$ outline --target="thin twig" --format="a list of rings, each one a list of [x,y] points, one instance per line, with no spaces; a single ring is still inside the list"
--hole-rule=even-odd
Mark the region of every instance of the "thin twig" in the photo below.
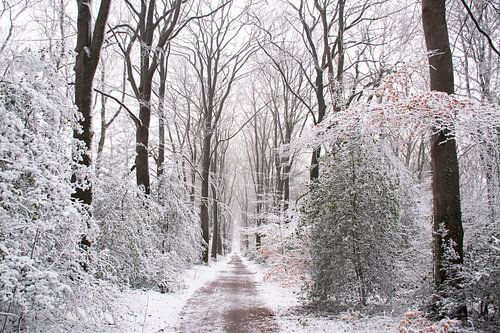
[[[473,21],[478,31],[486,37],[490,46],[498,56],[500,56],[500,52],[495,46],[490,36],[480,27],[479,23],[473,14],[470,7],[469,7],[465,1],[466,0],[461,0],[462,3],[466,10],[467,10],[468,14]]]

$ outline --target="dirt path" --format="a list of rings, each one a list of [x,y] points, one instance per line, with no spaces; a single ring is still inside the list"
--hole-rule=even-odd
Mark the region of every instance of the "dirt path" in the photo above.
[[[262,303],[257,290],[253,275],[242,262],[240,256],[234,255],[227,264],[227,270],[221,272],[216,279],[198,290],[192,298],[188,300],[181,313],[181,321],[179,332],[189,333],[194,332],[263,332],[278,332],[278,327],[273,318],[273,313]]]

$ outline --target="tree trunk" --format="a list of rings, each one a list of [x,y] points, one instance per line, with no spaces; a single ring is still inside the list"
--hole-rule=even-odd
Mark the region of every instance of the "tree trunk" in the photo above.
[[[283,172],[284,177],[283,180],[283,212],[285,212],[288,210],[290,197],[290,180],[289,176],[290,170],[289,159],[288,159],[285,166],[284,165]],[[288,218],[285,222],[289,222]]]
[[[101,115],[100,124],[101,129],[97,150],[97,161],[101,155],[103,151],[105,142],[107,129],[106,118],[106,96],[102,95],[101,96],[101,108],[100,117]],[[102,84],[101,88],[104,93],[105,91],[106,69],[103,63],[102,65],[101,80]]]
[[[211,141],[212,135],[210,126],[211,120],[209,120],[205,129],[201,159],[202,167],[201,192],[200,217],[202,230],[203,242],[203,261],[208,264],[209,255],[208,251],[209,237],[209,213],[208,206],[209,184]]]
[[[88,168],[92,167],[92,150],[93,128],[92,108],[93,82],[100,56],[101,49],[105,34],[105,28],[111,4],[111,0],[102,0],[96,22],[95,30],[93,32],[91,8],[92,6],[91,0],[77,0],[78,11],[77,26],[77,36],[75,72],[75,103],[79,112],[81,117],[78,122],[80,129],[75,129],[73,133],[73,137],[82,143],[84,151],[80,159],[77,158],[76,162],[83,167]],[[72,196],[74,200],[78,200],[87,206],[89,214],[91,213],[92,197],[92,185],[90,179],[79,179],[76,173],[70,178],[75,185],[75,191]],[[81,244],[85,246],[90,246],[90,240],[83,234]],[[89,186],[82,186],[78,185],[80,181],[89,181]]]
[[[321,152],[321,147],[315,147],[313,151],[311,158],[310,175],[310,181],[313,181],[319,178],[319,160]]]
[[[150,110],[149,106],[141,105],[140,107],[139,118],[140,122],[137,127],[136,134],[136,157],[135,161],[136,167],[136,181],[138,186],[144,190],[145,194],[150,195],[150,182],[148,152],[149,134],[150,114]]]
[[[325,115],[326,111],[326,105],[324,93],[323,69],[316,69],[316,81],[315,79],[316,86],[315,90],[316,97],[318,104],[318,116],[316,125],[321,123]],[[313,181],[319,178],[319,160],[321,153],[321,147],[316,147],[313,151],[311,159],[310,174],[310,181]]]
[[[424,164],[425,164],[425,142],[423,138],[421,138],[420,141],[418,154],[417,163],[417,171],[418,179],[421,183],[422,180]]]
[[[158,149],[157,172],[157,177],[160,178],[164,172],[165,150],[165,125],[164,102],[165,98],[166,82],[165,84],[167,73],[166,74],[165,56],[162,54],[160,62],[160,70],[159,74],[160,78],[159,95],[159,107],[158,105],[159,121],[158,125],[159,127],[159,144]]]
[[[463,231],[461,218],[459,176],[459,171],[455,140],[448,130],[441,130],[431,136],[432,190],[433,194],[434,228],[434,281],[437,288],[441,291],[445,285],[450,285],[459,289],[460,278],[444,267],[445,253],[445,248],[451,244],[456,255],[451,258],[451,264],[463,264]],[[431,52],[438,52],[429,57],[431,90],[444,92],[450,94],[454,94],[454,83],[452,57],[449,42],[446,19],[445,0],[422,0],[422,18],[427,50]],[[467,310],[465,304],[461,304],[451,315],[460,318],[467,317]]]
[[[152,84],[152,79],[149,78],[148,71],[149,66],[146,60],[144,61],[141,76],[141,80],[142,82],[139,88],[140,95],[139,122],[136,129],[136,157],[135,161],[136,167],[136,182],[138,187],[141,187],[146,195],[150,194],[149,154],[149,132],[151,113],[150,102],[151,104]]]
[[[212,246],[211,253],[211,257],[215,259],[217,256],[217,250],[218,242],[220,235],[220,231],[218,215],[217,191],[216,184],[215,186],[216,181],[215,177],[217,176],[217,149],[215,149],[214,154],[214,159],[212,162],[212,169],[213,167],[212,173],[214,178],[212,182],[212,198],[213,204],[212,202],[213,229]]]
[[[220,229],[219,235],[217,238],[217,254],[222,256],[223,254],[224,256],[225,250],[223,240],[226,239],[226,231],[227,231],[225,218],[224,218],[221,216],[219,220],[220,222],[219,231]]]
[[[77,160],[80,165],[90,168],[92,164],[92,158],[91,154],[93,133],[92,103],[93,91],[93,82],[95,71],[93,64],[95,62],[90,53],[90,49],[92,41],[92,25],[91,0],[84,1],[78,0],[77,39],[75,73],[75,102],[81,117],[78,122],[80,129],[75,129],[73,133],[73,137],[81,142],[84,150],[81,160]],[[89,206],[92,204],[92,187],[90,183],[87,187],[76,186],[73,198]],[[72,182],[76,183],[78,179],[76,174],[72,174]]]
[[[263,198],[261,195],[257,195],[257,199],[258,201],[256,207],[256,212],[257,218],[256,223],[258,229],[262,224],[261,214],[262,212],[262,202]],[[256,239],[256,249],[260,249],[261,247],[262,242],[261,239],[262,236],[261,235],[260,230],[258,230],[255,235]]]
[[[249,199],[248,192],[246,185],[246,181],[245,180],[244,193],[244,207],[243,205],[244,210],[241,214],[241,215],[244,225],[245,230],[244,235],[244,240],[245,248],[247,251],[249,250],[250,242],[249,236],[247,230],[249,226],[248,219],[249,204],[248,203]]]
[[[215,185],[212,185],[213,210],[212,212],[213,214],[213,233],[212,242],[211,257],[215,259],[217,256],[217,249],[220,235],[219,234],[220,230],[219,226],[218,213],[217,196],[216,189]]]

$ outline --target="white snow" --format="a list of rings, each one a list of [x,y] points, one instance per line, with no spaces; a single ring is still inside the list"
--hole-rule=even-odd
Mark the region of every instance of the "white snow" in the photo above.
[[[102,331],[108,333],[128,332],[126,333],[145,332],[174,332],[179,321],[182,308],[186,302],[194,293],[198,289],[206,283],[216,278],[220,271],[225,265],[228,259],[224,257],[215,262],[211,262],[209,266],[201,265],[195,266],[184,273],[185,289],[172,293],[163,294],[159,292],[153,291],[129,290],[124,292],[120,298],[116,302],[117,311],[114,311],[114,314],[109,316],[109,326]]]
[[[244,262],[255,275],[255,279],[258,283],[259,289],[266,305],[275,313],[275,317],[280,327],[280,332],[298,332],[302,333],[333,332],[337,333],[346,332],[352,333],[389,332],[398,332],[397,327],[399,323],[396,318],[379,316],[367,318],[359,317],[355,314],[347,313],[334,317],[319,317],[304,313],[300,313],[299,307],[300,303],[298,298],[300,291],[300,286],[296,286],[288,288],[281,287],[278,283],[264,280],[264,276],[266,268],[261,265],[243,258]]]
[[[180,314],[184,305],[196,290],[217,277],[227,264],[228,256],[216,262],[211,262],[209,266],[196,266],[185,272],[184,277],[187,288],[173,293],[163,294],[153,291],[128,290],[117,300],[115,305],[118,309],[114,314],[109,316],[109,326],[102,331],[106,333],[131,332],[175,332],[180,320]],[[275,313],[275,319],[280,327],[280,332],[297,332],[301,333],[310,332],[347,332],[351,333],[388,332],[397,332],[398,319],[389,317],[358,318],[355,314],[347,313],[333,317],[319,317],[306,313],[300,313],[299,286],[287,288],[281,287],[278,283],[264,280],[266,269],[263,265],[257,264],[242,257],[244,263],[254,275],[254,279],[263,301]]]

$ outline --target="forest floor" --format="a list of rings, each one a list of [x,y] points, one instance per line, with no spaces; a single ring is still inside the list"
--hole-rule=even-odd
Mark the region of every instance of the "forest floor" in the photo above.
[[[114,315],[109,327],[103,331],[107,333],[128,332],[181,332],[185,333],[206,332],[253,332],[257,333],[278,332],[295,332],[300,333],[311,332],[398,332],[398,318],[388,317],[359,317],[348,313],[333,317],[319,317],[307,311],[304,311],[298,296],[300,291],[298,286],[283,288],[277,283],[264,280],[266,268],[245,259],[236,254],[231,255],[207,266],[196,266],[185,273],[186,288],[173,293],[163,294],[151,291],[131,291],[124,293],[118,302],[122,306],[119,315]]]

